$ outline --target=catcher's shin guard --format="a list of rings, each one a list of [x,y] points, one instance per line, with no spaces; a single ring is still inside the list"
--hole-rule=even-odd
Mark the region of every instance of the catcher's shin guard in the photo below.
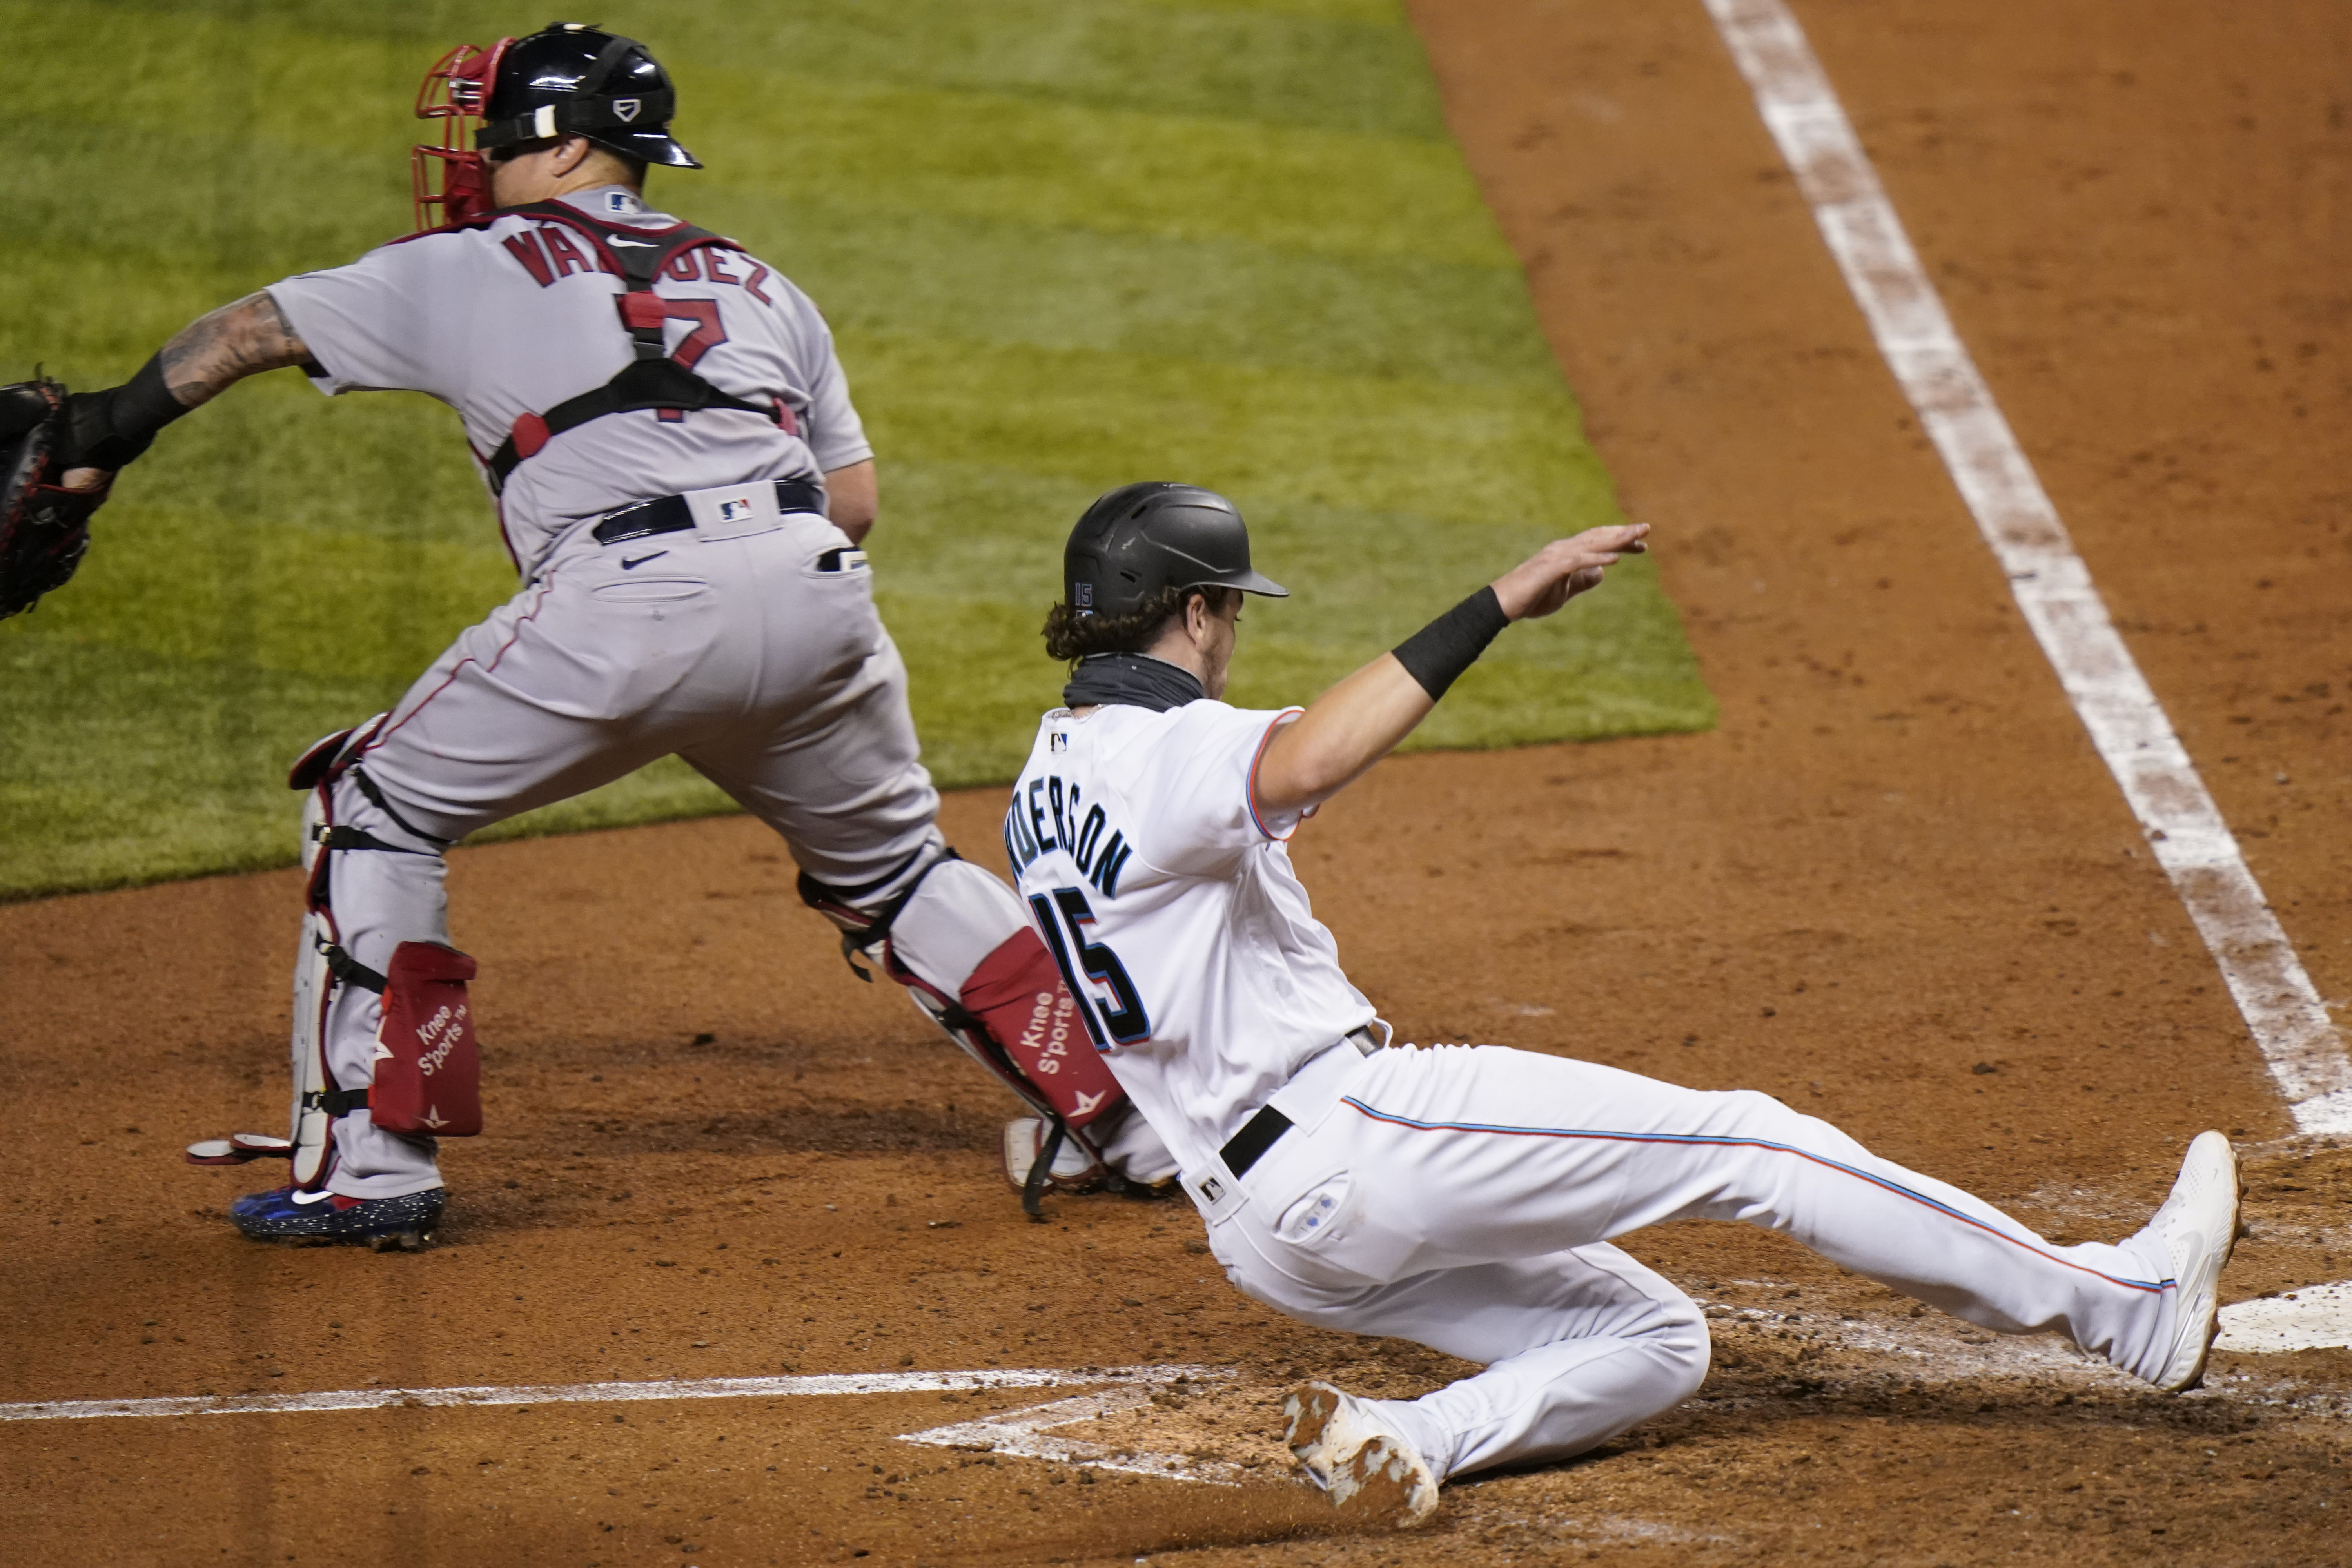
[[[1084,1031],[1058,970],[1010,891],[997,879],[941,847],[874,888],[838,890],[802,876],[803,899],[840,925],[853,969],[863,955],[907,988],[915,1002],[957,1045],[1039,1114],[1053,1146],[1071,1139],[1087,1152],[1090,1168],[1100,1163],[1085,1130],[1125,1106],[1125,1096]],[[1048,1152],[1024,1189],[1024,1206],[1034,1215],[1054,1159]]]
[[[305,750],[289,769],[289,787],[308,792],[301,818],[301,866],[305,873],[305,905],[294,965],[290,1068],[289,1133],[286,1138],[245,1132],[190,1144],[185,1153],[189,1163],[238,1165],[258,1158],[289,1158],[296,1187],[316,1191],[331,1163],[333,1122],[347,1111],[324,1060],[325,1017],[335,986],[327,952],[335,945],[327,892],[330,870],[325,839],[332,816],[332,788],[384,716],[380,714],[367,723],[326,736]]]
[[[289,787],[308,790],[302,815],[302,866],[305,872],[305,905],[295,961],[290,1058],[292,1098],[289,1112],[289,1138],[295,1186],[310,1191],[320,1186],[331,1163],[333,1124],[344,1111],[340,1104],[331,1109],[324,1097],[334,1088],[325,1059],[326,1015],[333,995],[333,977],[327,955],[335,942],[327,893],[331,872],[323,835],[331,819],[333,784],[361,743],[357,729],[320,741],[303,754],[289,772]],[[360,728],[372,731],[378,720]]]
[[[335,1167],[335,1125],[356,1110],[369,1109],[373,1124],[394,1133],[463,1136],[479,1131],[478,1058],[465,984],[474,973],[473,960],[436,942],[403,942],[394,947],[385,972],[373,971],[353,958],[342,946],[332,907],[333,861],[341,850],[437,856],[438,841],[408,826],[354,763],[382,718],[325,739],[309,749],[289,771],[289,785],[310,792],[303,814],[304,913],[293,979],[289,1133],[285,1139],[244,1133],[190,1145],[186,1157],[195,1164],[238,1164],[261,1157],[289,1157],[296,1189],[320,1191]],[[328,1057],[329,1020],[341,993],[354,985],[383,996],[370,1085],[338,1084]],[[336,819],[336,795],[347,773],[355,787],[404,835],[428,848],[396,844]]]

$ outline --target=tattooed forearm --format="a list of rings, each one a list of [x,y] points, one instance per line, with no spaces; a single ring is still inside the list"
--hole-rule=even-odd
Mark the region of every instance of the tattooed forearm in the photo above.
[[[182,405],[193,408],[208,401],[239,379],[266,371],[309,363],[310,354],[272,299],[263,290],[216,310],[191,323],[166,344],[158,357],[171,394]]]
[[[241,379],[264,371],[310,363],[310,353],[267,292],[258,292],[206,314],[178,333],[124,384],[100,391],[68,395],[63,485],[69,489],[93,489],[106,483],[108,476],[142,455],[161,430]]]

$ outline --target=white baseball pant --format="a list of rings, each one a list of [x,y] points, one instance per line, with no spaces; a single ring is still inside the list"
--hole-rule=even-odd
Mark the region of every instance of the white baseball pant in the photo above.
[[[2179,1296],[2158,1242],[2055,1246],[1981,1199],[1877,1157],[1835,1128],[1756,1091],[1698,1092],[1591,1063],[1491,1047],[1454,1046],[1357,1053],[1344,1046],[1310,1063],[1272,1102],[1296,1123],[1238,1182],[1248,1200],[1212,1223],[1211,1246],[1239,1289],[1316,1325],[1408,1339],[1487,1366],[1484,1372],[1412,1401],[1381,1402],[1442,1478],[1505,1462],[1576,1454],[1688,1397],[1704,1379],[1710,1348],[1704,1318],[1688,1297],[1607,1242],[1641,1227],[1686,1217],[1734,1220],[1779,1229],[1835,1263],[1986,1328],[2011,1334],[2053,1331],[2142,1376],[2159,1369],[2172,1337]]]

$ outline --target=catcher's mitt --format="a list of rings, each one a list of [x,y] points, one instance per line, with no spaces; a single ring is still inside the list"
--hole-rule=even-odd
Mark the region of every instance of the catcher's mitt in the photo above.
[[[91,490],[67,490],[57,483],[65,466],[60,454],[68,423],[66,387],[52,380],[42,379],[0,386],[0,619],[31,609],[42,595],[62,585],[73,575],[89,544],[89,520],[106,498],[111,483]]]

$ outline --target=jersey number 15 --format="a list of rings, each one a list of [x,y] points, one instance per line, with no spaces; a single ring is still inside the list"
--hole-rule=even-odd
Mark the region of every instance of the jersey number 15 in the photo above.
[[[1038,923],[1097,1047],[1106,1049],[1109,1044],[1134,1044],[1150,1037],[1150,1026],[1146,1009],[1124,965],[1108,946],[1088,941],[1087,932],[1096,921],[1082,889],[1064,888],[1029,897]],[[1108,990],[1116,1006],[1106,1005],[1081,980],[1081,973]]]

